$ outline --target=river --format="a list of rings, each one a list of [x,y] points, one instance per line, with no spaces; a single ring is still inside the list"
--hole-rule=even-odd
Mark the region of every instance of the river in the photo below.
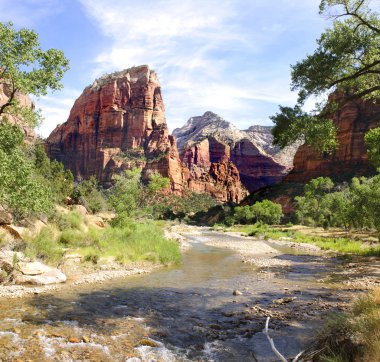
[[[240,256],[233,250],[207,245],[206,241],[227,240],[231,242],[240,238],[215,232],[206,231],[198,234],[186,236],[192,247],[184,253],[182,263],[179,267],[164,268],[152,273],[77,287],[65,286],[49,294],[43,294],[12,300],[0,299],[0,361],[7,361],[264,361],[277,361],[262,330],[267,316],[271,317],[270,326],[277,348],[288,357],[294,356],[312,340],[321,321],[329,312],[341,310],[352,296],[352,291],[345,289],[335,277],[342,268],[342,262],[334,257],[324,257],[289,248],[282,248],[277,258],[290,261],[288,266],[271,266],[260,268],[248,263],[242,263]]]

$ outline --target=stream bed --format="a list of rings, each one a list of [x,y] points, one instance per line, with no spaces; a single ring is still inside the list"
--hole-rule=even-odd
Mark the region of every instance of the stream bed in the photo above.
[[[0,299],[0,361],[127,361],[131,362],[148,361],[277,361],[265,336],[262,332],[267,316],[271,317],[270,332],[278,349],[287,357],[293,357],[307,346],[314,338],[316,329],[328,313],[342,310],[352,297],[353,291],[344,288],[334,276],[339,274],[343,262],[335,258],[309,254],[292,249],[277,249],[281,252],[276,258],[291,262],[288,266],[271,266],[260,268],[248,263],[242,263],[240,256],[233,250],[209,246],[205,242],[209,240],[226,240],[233,241],[242,239],[221,233],[207,231],[193,235],[185,235],[192,247],[184,253],[182,263],[179,267],[164,268],[150,274],[133,276],[79,287],[65,286],[50,294],[41,294],[19,299]]]

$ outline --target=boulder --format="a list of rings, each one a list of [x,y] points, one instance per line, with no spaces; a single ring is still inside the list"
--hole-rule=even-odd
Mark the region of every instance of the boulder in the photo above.
[[[77,211],[83,216],[87,215],[88,213],[87,208],[86,210],[85,206],[81,205],[73,205],[72,208],[72,210]]]
[[[7,225],[12,224],[13,220],[13,218],[12,214],[7,211],[1,206],[0,207],[0,225]]]
[[[3,229],[7,231],[11,236],[17,239],[23,239],[23,237],[28,230],[27,228],[19,226],[11,225],[4,225]]]
[[[29,263],[21,262],[18,265],[18,269],[20,270],[21,274],[16,277],[16,283],[21,284],[44,285],[53,284],[66,282],[67,279],[65,274],[62,273],[59,269],[50,267],[40,262],[33,262]]]

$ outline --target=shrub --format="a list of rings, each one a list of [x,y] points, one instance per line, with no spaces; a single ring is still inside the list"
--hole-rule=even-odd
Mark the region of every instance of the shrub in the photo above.
[[[70,212],[66,214],[62,214],[60,213],[54,218],[54,222],[57,224],[58,228],[62,231],[68,229],[70,229],[81,230],[83,222],[84,222],[83,217],[78,211],[70,211]]]
[[[367,362],[380,360],[380,289],[377,288],[367,295],[362,296],[357,299],[353,305],[351,310],[343,314],[333,315],[326,323],[319,333],[318,338],[317,348],[323,351],[319,357],[319,360],[326,361],[359,361]]]
[[[38,258],[50,264],[57,265],[61,259],[64,253],[62,246],[57,242],[57,230],[50,226],[49,226],[42,229],[35,237],[27,239],[26,242],[25,254],[32,259]]]

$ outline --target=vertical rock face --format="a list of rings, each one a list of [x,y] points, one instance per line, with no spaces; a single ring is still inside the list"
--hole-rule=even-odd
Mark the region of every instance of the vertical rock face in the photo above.
[[[174,130],[173,134],[177,139],[180,155],[183,163],[189,168],[191,173],[197,175],[208,170],[212,162],[226,162],[238,170],[243,185],[250,193],[262,187],[280,182],[292,167],[294,154],[298,145],[283,151],[272,145],[271,127],[254,126],[245,131],[242,131],[212,112],[207,112],[202,116],[190,118],[186,125],[181,128]]]
[[[225,155],[225,145],[212,140],[188,152],[188,162],[182,166],[174,137],[169,135],[165,117],[165,109],[156,73],[147,66],[140,66],[102,77],[89,86],[76,101],[66,122],[58,126],[47,139],[47,149],[50,157],[58,160],[71,170],[77,179],[84,179],[94,175],[105,186],[110,185],[114,174],[133,167],[141,167],[144,179],[148,179],[153,172],[158,172],[165,177],[170,177],[172,193],[180,194],[186,188],[196,192],[208,192],[222,202],[230,201],[238,202],[247,194],[240,182],[239,172]],[[207,168],[197,169],[191,166],[200,163]]]
[[[182,171],[174,139],[169,136],[165,118],[165,108],[162,99],[160,86],[156,73],[144,65],[102,77],[86,88],[82,94],[75,102],[68,119],[64,124],[57,126],[47,140],[47,147],[49,155],[61,162],[72,171],[77,179],[87,178],[94,174],[102,184],[106,185],[110,183],[114,174],[133,167],[142,167],[144,176],[148,176],[152,172],[157,171],[165,176],[170,177],[172,190],[179,193],[182,189]]]
[[[294,167],[292,171],[285,179],[286,182],[300,182],[305,183],[314,178],[321,176],[328,176],[337,179],[348,179],[355,176],[369,174],[375,171],[368,161],[364,137],[365,133],[370,129],[378,126],[380,122],[380,104],[376,104],[370,101],[355,100],[347,103],[335,115],[333,119],[338,128],[338,132],[337,136],[339,144],[338,148],[331,156],[319,154],[306,145],[301,146],[297,152],[294,159]]]
[[[24,133],[26,142],[31,142],[36,139],[36,135],[32,127],[28,126],[22,118],[14,117],[16,116],[6,114],[6,110],[4,116],[5,115],[10,123],[19,125]],[[9,99],[10,95],[9,88],[5,82],[0,79],[0,107],[6,103]],[[34,109],[34,104],[27,95],[16,93],[16,98],[20,105],[27,108]]]

